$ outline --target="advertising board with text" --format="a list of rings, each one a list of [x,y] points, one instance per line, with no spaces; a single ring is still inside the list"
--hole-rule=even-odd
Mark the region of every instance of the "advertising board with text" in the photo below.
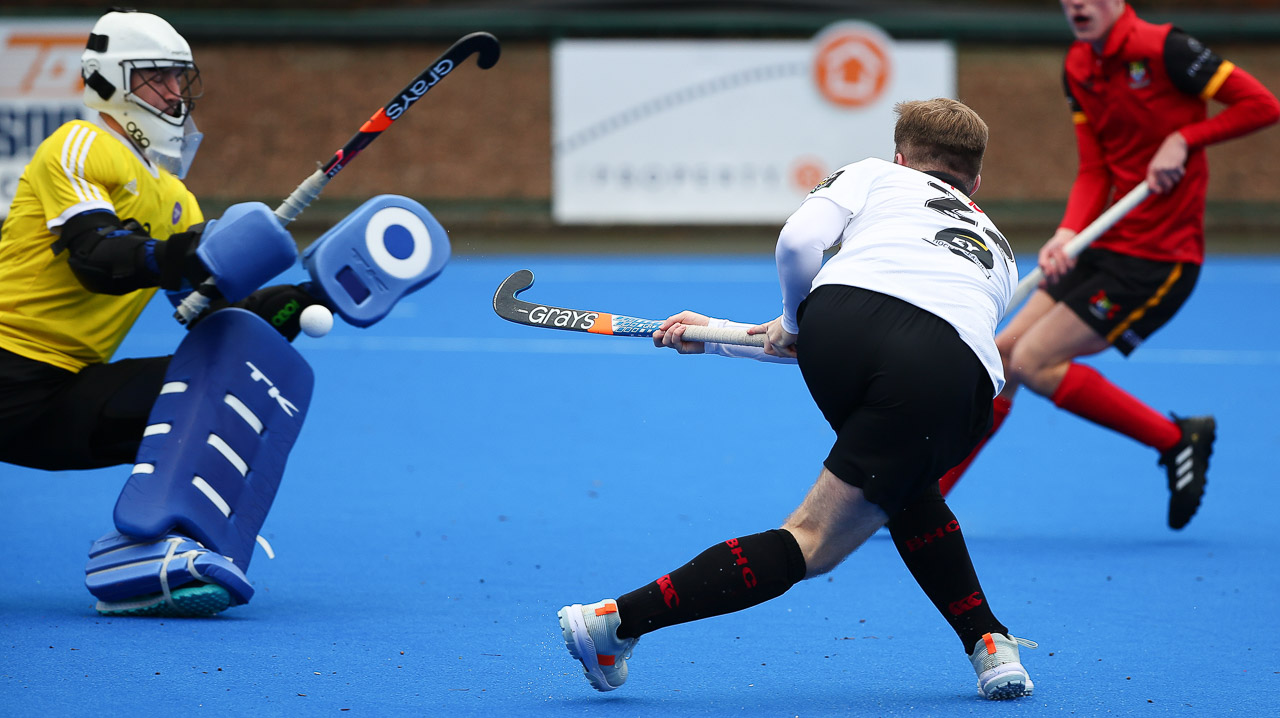
[[[80,73],[80,58],[93,25],[94,19],[75,20],[0,18],[0,95],[0,217],[6,216],[22,172],[39,143],[66,121],[93,115],[82,103],[83,84]]]
[[[955,96],[955,51],[945,41],[894,41],[876,27],[857,21],[830,26],[810,40],[558,40],[552,48],[553,217],[564,224],[769,224],[782,222],[822,178],[842,165],[872,156],[892,159],[896,101]]]

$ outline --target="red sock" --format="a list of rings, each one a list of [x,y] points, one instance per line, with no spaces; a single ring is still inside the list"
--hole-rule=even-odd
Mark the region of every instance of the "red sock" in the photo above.
[[[975,447],[967,458],[944,474],[939,483],[940,492],[945,497],[960,479],[981,450],[992,436],[1001,426],[1011,409],[1011,400],[998,395],[993,401],[993,421],[991,429]]]
[[[1082,364],[1072,363],[1051,398],[1055,405],[1090,421],[1123,434],[1164,453],[1181,440],[1181,429],[1169,419],[1110,382],[1095,370]]]

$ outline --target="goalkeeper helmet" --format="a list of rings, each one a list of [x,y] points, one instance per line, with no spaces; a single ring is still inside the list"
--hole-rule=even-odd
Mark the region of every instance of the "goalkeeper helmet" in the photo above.
[[[184,177],[202,137],[196,129],[191,115],[195,100],[201,95],[200,77],[188,43],[169,23],[156,15],[131,11],[112,11],[101,17],[92,30],[81,60],[85,105],[114,119],[147,159],[180,177]]]

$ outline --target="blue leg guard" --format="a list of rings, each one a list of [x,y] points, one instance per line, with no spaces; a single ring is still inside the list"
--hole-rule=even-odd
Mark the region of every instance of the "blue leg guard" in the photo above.
[[[163,388],[152,410],[134,468],[115,506],[114,520],[121,537],[109,534],[94,545],[85,581],[92,594],[112,605],[137,595],[160,595],[168,605],[176,574],[224,588],[231,606],[246,601],[253,594],[244,578],[260,530],[276,494],[286,462],[308,408],[313,385],[313,372],[295,349],[261,318],[241,309],[224,309],[209,316],[188,333],[171,361]],[[173,544],[184,561],[163,558]],[[186,573],[174,571],[185,561]]]
[[[384,318],[402,297],[417,290],[435,278],[447,264],[451,251],[447,233],[427,209],[414,200],[396,195],[380,195],[367,201],[304,250],[302,259],[313,280],[313,285],[329,307],[349,324],[364,328]]]

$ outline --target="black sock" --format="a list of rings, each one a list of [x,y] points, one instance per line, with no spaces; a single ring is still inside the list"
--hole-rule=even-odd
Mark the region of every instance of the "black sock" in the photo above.
[[[620,639],[635,638],[663,627],[742,610],[779,596],[805,577],[805,560],[798,544],[790,531],[776,529],[727,541],[709,548],[687,564],[649,584],[616,599],[621,623],[616,633]]]
[[[995,618],[983,593],[956,517],[935,488],[916,498],[892,518],[888,524],[892,538],[905,564],[925,593],[957,634],[968,654],[985,633],[1007,633],[1008,629]]]

